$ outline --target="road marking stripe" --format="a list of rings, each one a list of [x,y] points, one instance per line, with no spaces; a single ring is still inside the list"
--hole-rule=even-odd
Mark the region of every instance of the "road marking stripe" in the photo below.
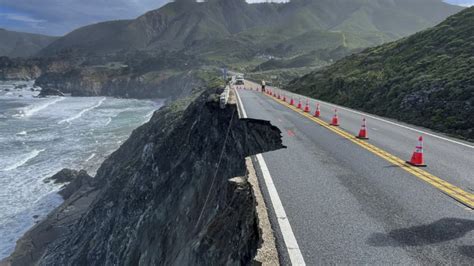
[[[293,137],[295,136],[295,134],[292,130],[288,129],[287,130],[288,136]]]
[[[307,113],[303,112],[297,108],[288,104],[287,102],[275,99],[271,96],[266,95],[270,98],[280,104],[292,110],[305,117],[354,143],[391,163],[412,174],[424,181],[430,184],[444,193],[472,209],[474,209],[474,194],[465,191],[460,188],[453,185],[440,178],[429,173],[417,167],[408,165],[405,161],[371,144],[366,141],[355,138],[354,136],[340,128],[332,126],[328,123]]]
[[[288,219],[285,211],[278,194],[265,161],[262,154],[257,154],[256,157],[258,162],[272,203],[278,222],[280,229],[284,239],[292,265],[305,265],[305,263],[296,239]]]
[[[358,111],[353,110],[342,106],[327,102],[318,99],[314,99],[313,100],[323,103],[329,106],[336,107],[339,109],[343,110],[357,114],[377,120],[393,125],[407,129],[415,132],[420,133],[436,138],[443,140],[463,146],[469,148],[474,149],[474,145],[469,144],[444,137],[431,133],[421,130],[400,124],[396,123],[392,121],[381,118],[370,114]],[[287,91],[282,89],[274,88],[283,91],[287,92],[286,93],[295,95],[299,97],[303,97],[305,98],[312,99],[308,97],[292,92]]]
[[[285,211],[275,186],[269,170],[265,161],[262,154],[257,154],[256,157],[266,185],[275,214],[277,218],[278,224],[290,258],[292,265],[306,265],[300,249]],[[241,118],[247,118],[247,114],[243,105],[238,91],[234,89],[237,97],[237,101],[241,111]]]

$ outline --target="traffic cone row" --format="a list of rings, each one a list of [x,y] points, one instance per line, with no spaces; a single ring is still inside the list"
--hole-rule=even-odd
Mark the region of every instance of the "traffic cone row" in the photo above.
[[[424,137],[420,136],[415,151],[414,151],[410,160],[405,162],[411,166],[420,167],[426,167],[423,157],[423,138]],[[368,133],[367,122],[366,118],[362,118],[362,122],[361,127],[358,134],[356,138],[364,140],[369,140]],[[267,89],[267,94],[285,102],[287,102],[287,98],[285,94],[281,94]],[[303,109],[301,99],[298,99],[298,103],[296,107],[304,112],[309,113],[310,111],[309,99],[306,99],[306,103]],[[329,125],[334,126],[340,126],[339,122],[338,110],[334,108],[334,114]],[[315,111],[313,116],[317,118],[321,116],[320,104],[318,102],[316,105]],[[295,101],[293,97],[290,97],[289,105],[295,106]]]

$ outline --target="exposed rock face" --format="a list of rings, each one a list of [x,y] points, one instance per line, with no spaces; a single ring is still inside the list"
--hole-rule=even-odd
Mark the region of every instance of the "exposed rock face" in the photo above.
[[[58,193],[66,200],[74,193],[79,190],[82,186],[86,185],[91,186],[93,185],[94,179],[90,176],[84,170],[78,171],[65,168],[51,177],[44,182],[54,181],[55,184],[66,184]]]
[[[54,73],[63,72],[71,68],[74,63],[74,60],[67,60],[59,58],[41,58],[23,59],[19,58],[13,59],[6,57],[0,57],[0,80],[32,80],[36,79],[42,75],[43,73],[50,72]]]
[[[98,171],[93,184],[86,183],[44,221],[31,230],[18,244],[15,252],[8,260],[13,265],[131,265],[238,265],[250,263],[257,249],[259,238],[254,198],[245,177],[246,169],[244,158],[249,155],[282,148],[280,131],[265,120],[239,119],[235,105],[229,105],[224,109],[220,109],[216,90],[207,90],[190,104],[180,101],[155,113],[150,122],[135,130],[127,141],[105,161]],[[41,241],[36,242],[37,235],[42,235]]]
[[[40,76],[42,72],[39,66],[32,64],[25,64],[23,60],[14,61],[6,57],[0,57],[0,80],[31,80],[36,78]]]
[[[149,72],[142,75],[133,73],[126,67],[115,69],[92,67],[84,67],[74,69],[65,73],[57,73],[53,72],[43,74],[36,80],[35,85],[42,88],[41,96],[53,95],[57,95],[58,92],[71,94],[73,96],[113,96],[131,98],[166,98],[170,97],[175,98],[190,94],[191,90],[201,84],[200,80],[196,78],[192,72],[181,72],[169,74],[165,71],[161,72]]]

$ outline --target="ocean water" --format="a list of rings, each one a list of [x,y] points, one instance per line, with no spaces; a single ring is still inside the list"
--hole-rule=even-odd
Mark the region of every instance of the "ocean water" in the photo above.
[[[120,99],[105,97],[59,97],[35,98],[39,91],[31,91],[33,82],[2,82],[0,86],[0,259],[6,257],[13,251],[16,241],[32,226],[43,218],[54,208],[62,203],[62,198],[56,193],[61,186],[43,181],[63,168],[86,169],[92,176],[105,158],[125,141],[134,129],[149,120],[155,110],[162,106],[163,101]],[[25,88],[15,89],[15,85],[24,84]]]

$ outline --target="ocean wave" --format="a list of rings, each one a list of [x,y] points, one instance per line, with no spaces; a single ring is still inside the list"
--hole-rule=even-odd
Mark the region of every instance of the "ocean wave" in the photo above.
[[[150,120],[154,113],[156,111],[154,110],[150,112],[143,117],[148,121],[149,120]]]
[[[71,123],[72,121],[77,119],[81,117],[82,117],[83,114],[92,110],[96,108],[101,106],[102,104],[106,99],[105,97],[104,97],[96,104],[92,106],[86,108],[82,110],[77,114],[73,116],[63,120],[59,121],[58,124],[62,124],[68,122],[66,123]]]
[[[107,121],[104,125],[104,127],[108,126],[112,121],[112,119],[110,116]]]
[[[17,169],[19,167],[20,167],[25,164],[32,159],[38,156],[41,152],[45,151],[44,149],[40,150],[36,150],[36,149],[25,155],[15,163],[14,164],[3,169],[3,171],[9,171]]]
[[[96,155],[97,154],[93,153],[84,161],[87,162],[94,158]]]
[[[21,136],[26,136],[27,134],[27,132],[26,131],[23,131],[16,133],[16,135]]]
[[[60,98],[56,98],[52,100],[41,104],[29,106],[24,108],[20,110],[20,113],[15,116],[23,117],[27,117],[31,116],[40,111],[45,109],[50,106],[65,99],[66,98],[62,97]]]

